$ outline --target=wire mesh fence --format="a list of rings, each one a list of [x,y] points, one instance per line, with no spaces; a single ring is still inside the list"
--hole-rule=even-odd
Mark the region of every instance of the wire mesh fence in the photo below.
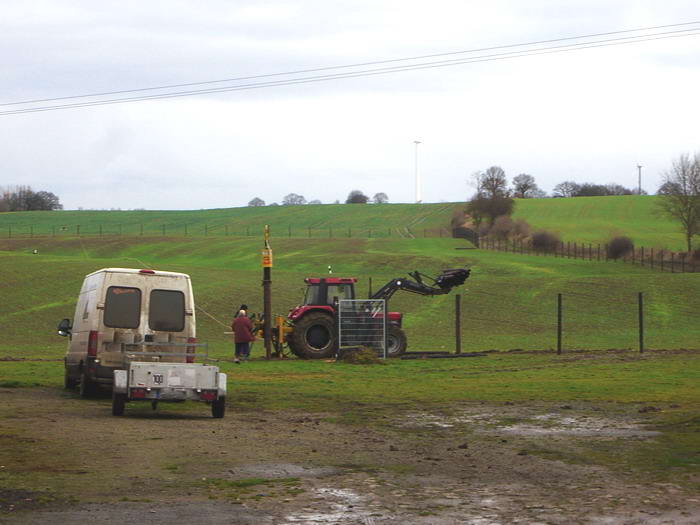
[[[83,236],[90,237],[133,236],[184,237],[229,236],[236,237],[259,236],[263,226],[254,225],[226,224],[203,224],[169,223],[147,222],[149,223],[99,224],[9,224],[4,226],[4,238],[9,239]],[[448,228],[372,227],[304,227],[291,225],[275,227],[275,235],[279,238],[328,238],[332,239],[355,238],[403,238],[407,239],[432,237],[445,238],[453,236]]]
[[[364,300],[356,300],[344,299],[339,301],[338,319],[339,349],[362,346],[375,350],[380,357],[387,357],[386,303],[384,299]]]

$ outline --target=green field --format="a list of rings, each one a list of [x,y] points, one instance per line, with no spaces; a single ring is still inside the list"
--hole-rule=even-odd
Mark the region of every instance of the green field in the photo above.
[[[182,211],[73,211],[0,213],[0,237],[50,236],[71,237],[79,233],[83,236],[137,235],[171,237],[196,236],[257,236],[265,224],[270,224],[275,237],[315,238],[420,237],[447,237],[452,213],[462,207],[464,203],[439,203],[435,204],[330,205],[289,206]],[[535,229],[543,228],[558,232],[564,241],[602,243],[617,235],[628,235],[639,246],[678,250],[685,249],[684,239],[676,224],[656,213],[657,196],[616,196],[557,199],[517,199],[514,218],[524,218]]]
[[[521,199],[517,201],[514,217],[525,219],[535,229],[543,228],[559,233],[564,241],[592,243],[603,243],[615,236],[622,235],[630,237],[636,245],[671,250],[685,250],[685,242],[677,224],[657,212],[658,196],[611,196],[609,197],[591,197],[552,199]]]
[[[303,277],[323,275],[331,264],[335,275],[358,277],[358,292],[366,295],[371,277],[375,291],[382,283],[416,269],[431,275],[450,267],[471,266],[472,276],[461,290],[463,316],[462,349],[468,351],[527,349],[540,350],[556,347],[556,294],[564,294],[564,348],[571,349],[637,348],[637,292],[645,292],[646,347],[658,349],[696,348],[700,332],[695,313],[700,309],[699,274],[664,274],[633,265],[532,256],[466,249],[462,241],[451,239],[332,239],[274,239],[275,265],[273,276],[273,310],[283,315],[302,298]],[[65,342],[53,334],[57,320],[72,316],[76,295],[84,275],[102,267],[152,267],[163,270],[182,271],[191,274],[199,311],[198,327],[201,338],[211,343],[214,355],[225,355],[231,347],[223,333],[235,306],[246,301],[254,311],[262,310],[259,261],[261,241],[250,238],[114,238],[18,239],[0,241],[0,261],[3,269],[2,294],[4,299],[0,304],[0,354],[48,358],[59,357]],[[454,294],[430,298],[397,292],[389,309],[403,312],[410,346],[414,351],[454,349]]]
[[[324,275],[331,264],[335,276],[357,276],[359,294],[367,294],[370,277],[375,290],[388,280],[416,269],[435,275],[445,268],[469,266],[473,273],[464,286],[449,295],[430,298],[398,292],[391,301],[389,309],[403,312],[410,350],[453,350],[455,346],[454,304],[457,292],[462,296],[462,351],[486,351],[485,356],[454,359],[390,360],[386,365],[364,366],[295,359],[264,361],[261,342],[254,345],[252,362],[234,366],[230,336],[225,335],[233,310],[244,301],[255,311],[262,311],[260,238],[249,236],[67,236],[0,239],[0,334],[0,390],[22,394],[24,387],[60,396],[63,382],[62,358],[67,341],[55,333],[58,320],[72,316],[83,275],[104,267],[149,267],[191,274],[196,299],[198,338],[210,344],[210,353],[229,377],[229,406],[238,413],[263,410],[321,414],[330,421],[364,425],[418,410],[451,411],[466,403],[593,404],[613,413],[621,405],[634,414],[645,405],[665,407],[647,421],[662,433],[658,439],[621,449],[576,448],[545,452],[558,460],[654,471],[654,479],[677,479],[678,473],[697,473],[700,385],[700,326],[698,322],[700,274],[669,274],[630,264],[523,255],[473,249],[463,240],[444,238],[314,238],[274,236],[273,312],[283,314],[302,299],[303,277]],[[646,353],[638,354],[637,292],[644,292]],[[563,355],[556,355],[556,297],[563,293]],[[189,404],[171,410],[196,412],[202,408]],[[91,403],[108,413],[108,398]],[[13,487],[17,479],[9,477],[3,483]]]

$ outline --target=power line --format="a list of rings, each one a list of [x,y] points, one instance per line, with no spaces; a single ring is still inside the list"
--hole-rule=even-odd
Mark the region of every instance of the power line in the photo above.
[[[578,50],[629,44],[672,38],[700,35],[700,28],[695,28],[635,36],[545,47],[522,51],[516,51],[471,57],[388,67],[348,72],[244,84],[214,88],[129,97],[25,108],[4,111],[0,111],[0,116],[96,106],[209,94],[302,84],[350,78],[354,78],[459,65],[566,52]],[[285,74],[283,73],[240,78],[260,78]],[[96,95],[82,95],[62,98],[83,98]],[[2,104],[12,105],[27,104],[31,102]],[[338,66],[332,69],[351,66]],[[162,88],[143,88],[147,89],[164,89]],[[140,90],[131,90],[126,92],[135,92]],[[44,99],[47,101],[60,99]],[[396,59],[395,61],[411,59]],[[377,62],[385,63],[390,61]]]
[[[646,27],[634,29],[597,33],[552,39],[533,41],[517,44],[509,44],[466,50],[383,60],[298,70],[274,73],[214,80],[157,86],[124,90],[102,92],[68,96],[12,102],[0,103],[0,107],[7,106],[83,98],[169,89],[228,82],[233,82],[280,76],[285,76],[341,69],[362,67],[407,61],[411,61],[448,56],[530,46],[535,45],[597,37],[646,31],[700,24],[700,21]]]

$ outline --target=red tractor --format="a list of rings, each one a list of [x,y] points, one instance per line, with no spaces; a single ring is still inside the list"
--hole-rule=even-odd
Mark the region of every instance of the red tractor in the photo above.
[[[305,278],[307,288],[303,304],[292,309],[288,316],[285,329],[279,325],[279,340],[283,337],[292,352],[300,358],[326,358],[334,356],[338,348],[338,337],[336,319],[339,301],[343,299],[356,299],[354,287],[357,278],[344,278],[329,277],[325,278]],[[401,290],[428,296],[448,294],[454,287],[462,285],[469,276],[470,269],[459,268],[446,270],[434,279],[417,272],[409,273],[412,279],[404,278],[395,278],[388,282],[369,298],[389,300],[395,292]],[[402,329],[402,314],[398,312],[388,312],[387,327],[387,354],[392,357],[398,356],[404,353],[407,347],[406,335]],[[424,279],[431,281],[430,285]]]

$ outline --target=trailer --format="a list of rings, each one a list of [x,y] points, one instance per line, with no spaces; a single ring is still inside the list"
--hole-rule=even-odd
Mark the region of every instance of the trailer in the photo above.
[[[210,404],[213,418],[223,418],[225,414],[225,404],[227,389],[227,375],[219,371],[217,366],[195,363],[177,363],[133,360],[129,362],[125,369],[114,371],[112,410],[113,416],[123,416],[127,402],[150,401],[154,410],[160,402],[201,401]],[[153,358],[158,352],[133,352],[130,357],[143,354]]]

